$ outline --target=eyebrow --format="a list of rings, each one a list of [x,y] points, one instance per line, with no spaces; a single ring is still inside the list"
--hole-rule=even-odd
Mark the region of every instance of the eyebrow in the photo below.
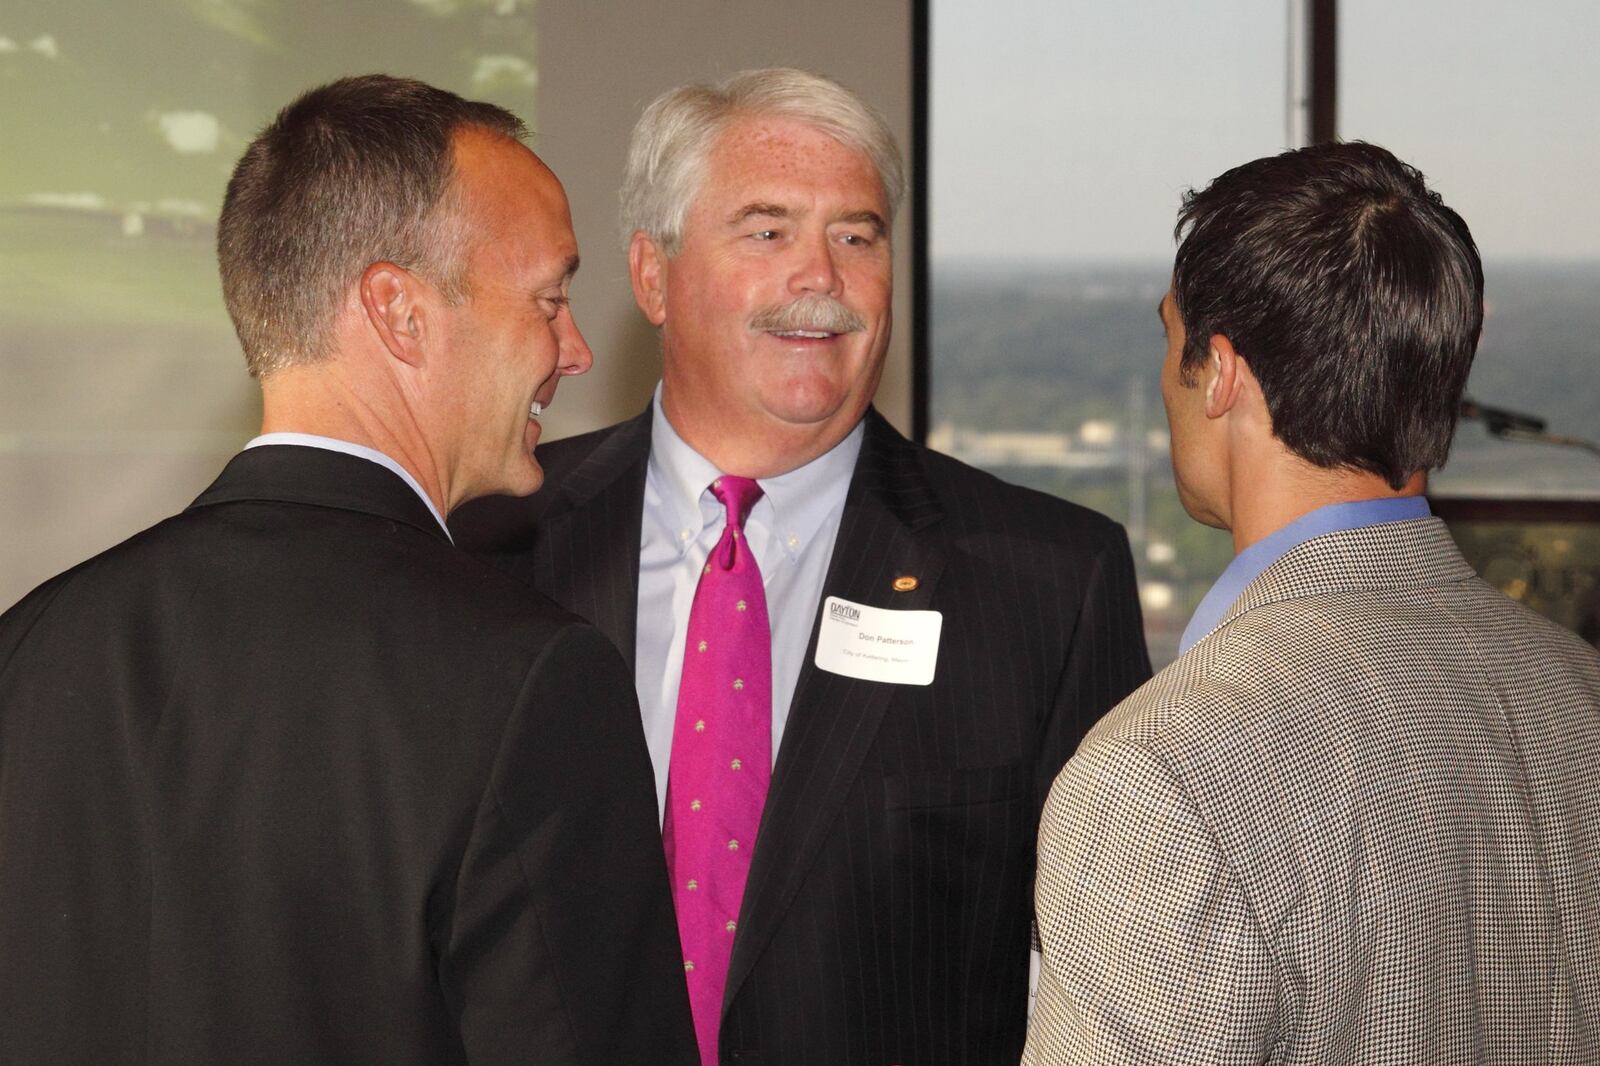
[[[745,205],[730,216],[728,221],[730,225],[737,225],[751,218],[756,217],[784,219],[792,217],[792,213],[788,208],[781,205],[765,202],[753,202]],[[851,224],[866,224],[873,227],[878,236],[887,232],[887,224],[881,215],[871,210],[860,210],[851,212],[840,217],[839,221]]]
[[[736,225],[752,217],[786,218],[790,216],[788,209],[779,205],[763,202],[753,202],[745,205],[733,214],[728,220],[730,224]]]
[[[563,273],[558,283],[565,287],[578,271],[580,264],[579,254],[575,253],[566,259],[563,268]],[[529,293],[531,299],[538,301],[549,299],[544,293],[547,287],[541,284],[536,288],[530,288]]]
[[[887,232],[888,227],[884,219],[877,212],[869,210],[860,210],[848,214],[842,217],[840,221],[848,223],[871,225],[875,230],[876,234],[880,236]]]

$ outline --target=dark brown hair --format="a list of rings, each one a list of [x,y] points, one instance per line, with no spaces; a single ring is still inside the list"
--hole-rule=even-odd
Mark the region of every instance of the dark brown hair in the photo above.
[[[1436,468],[1446,459],[1483,321],[1483,273],[1479,255],[1465,221],[1426,186],[1423,175],[1379,146],[1354,142],[1322,144],[1254,161],[1224,173],[1202,191],[1186,193],[1176,231],[1181,240],[1174,269],[1174,298],[1187,335],[1181,363],[1187,380],[1203,365],[1212,335],[1225,335],[1259,380],[1277,437],[1299,456],[1321,467],[1350,467],[1380,474],[1397,489],[1417,470]]]

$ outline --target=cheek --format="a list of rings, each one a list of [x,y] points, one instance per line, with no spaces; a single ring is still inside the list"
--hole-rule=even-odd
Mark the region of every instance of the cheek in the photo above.
[[[719,325],[732,329],[743,329],[744,323],[759,310],[784,303],[783,293],[774,291],[768,281],[758,272],[744,271],[716,276],[709,280],[704,297],[703,306],[715,315]]]
[[[1180,362],[1175,354],[1170,353],[1162,368],[1160,382],[1163,399],[1170,420],[1181,416],[1189,401],[1193,399],[1191,394],[1194,390],[1183,383]]]
[[[888,270],[877,264],[867,264],[849,273],[847,277],[845,300],[855,305],[857,309],[871,316],[887,316],[892,298],[892,278]]]
[[[701,312],[713,312],[723,315],[737,312],[760,301],[767,290],[768,281],[762,261],[752,261],[728,254],[686,254],[678,268],[668,273],[667,295],[669,308],[691,308]]]
[[[541,380],[554,370],[559,358],[560,340],[553,323],[542,322],[522,338],[522,350],[531,361]]]

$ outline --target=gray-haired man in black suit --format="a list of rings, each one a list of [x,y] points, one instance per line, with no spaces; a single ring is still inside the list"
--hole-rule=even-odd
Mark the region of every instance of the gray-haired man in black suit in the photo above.
[[[1101,515],[1003,482],[906,441],[869,407],[890,335],[891,235],[903,184],[899,154],[881,119],[835,82],[796,70],[764,70],[668,93],[649,106],[634,133],[623,197],[635,300],[662,337],[663,379],[654,403],[637,419],[544,449],[550,487],[532,503],[487,502],[455,526],[465,542],[498,549],[504,565],[609,634],[634,667],[686,945],[710,888],[723,890],[706,956],[684,958],[705,1063],[1014,1063],[1022,1048],[1027,1004],[1034,832],[1044,792],[1088,725],[1149,674],[1125,535]],[[754,844],[727,833],[747,862],[728,880],[707,881],[683,847],[726,793],[686,771],[679,757],[723,735],[725,708],[680,702],[681,682],[748,613],[696,632],[700,582],[746,547],[759,567],[770,626],[770,659],[746,666],[770,684],[771,700],[738,737],[772,770]],[[744,514],[725,502],[724,478],[760,495]],[[746,780],[750,759],[734,759],[726,781]]]

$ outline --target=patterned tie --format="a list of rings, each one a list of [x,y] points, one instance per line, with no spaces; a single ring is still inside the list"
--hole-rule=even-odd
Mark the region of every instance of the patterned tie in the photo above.
[[[726,527],[700,575],[689,619],[670,761],[663,838],[684,954],[684,966],[702,1064],[716,1065],[721,1008],[740,907],[770,776],[772,719],[770,626],[760,571],[741,529],[762,490],[753,479],[723,476],[710,489],[727,510]]]

